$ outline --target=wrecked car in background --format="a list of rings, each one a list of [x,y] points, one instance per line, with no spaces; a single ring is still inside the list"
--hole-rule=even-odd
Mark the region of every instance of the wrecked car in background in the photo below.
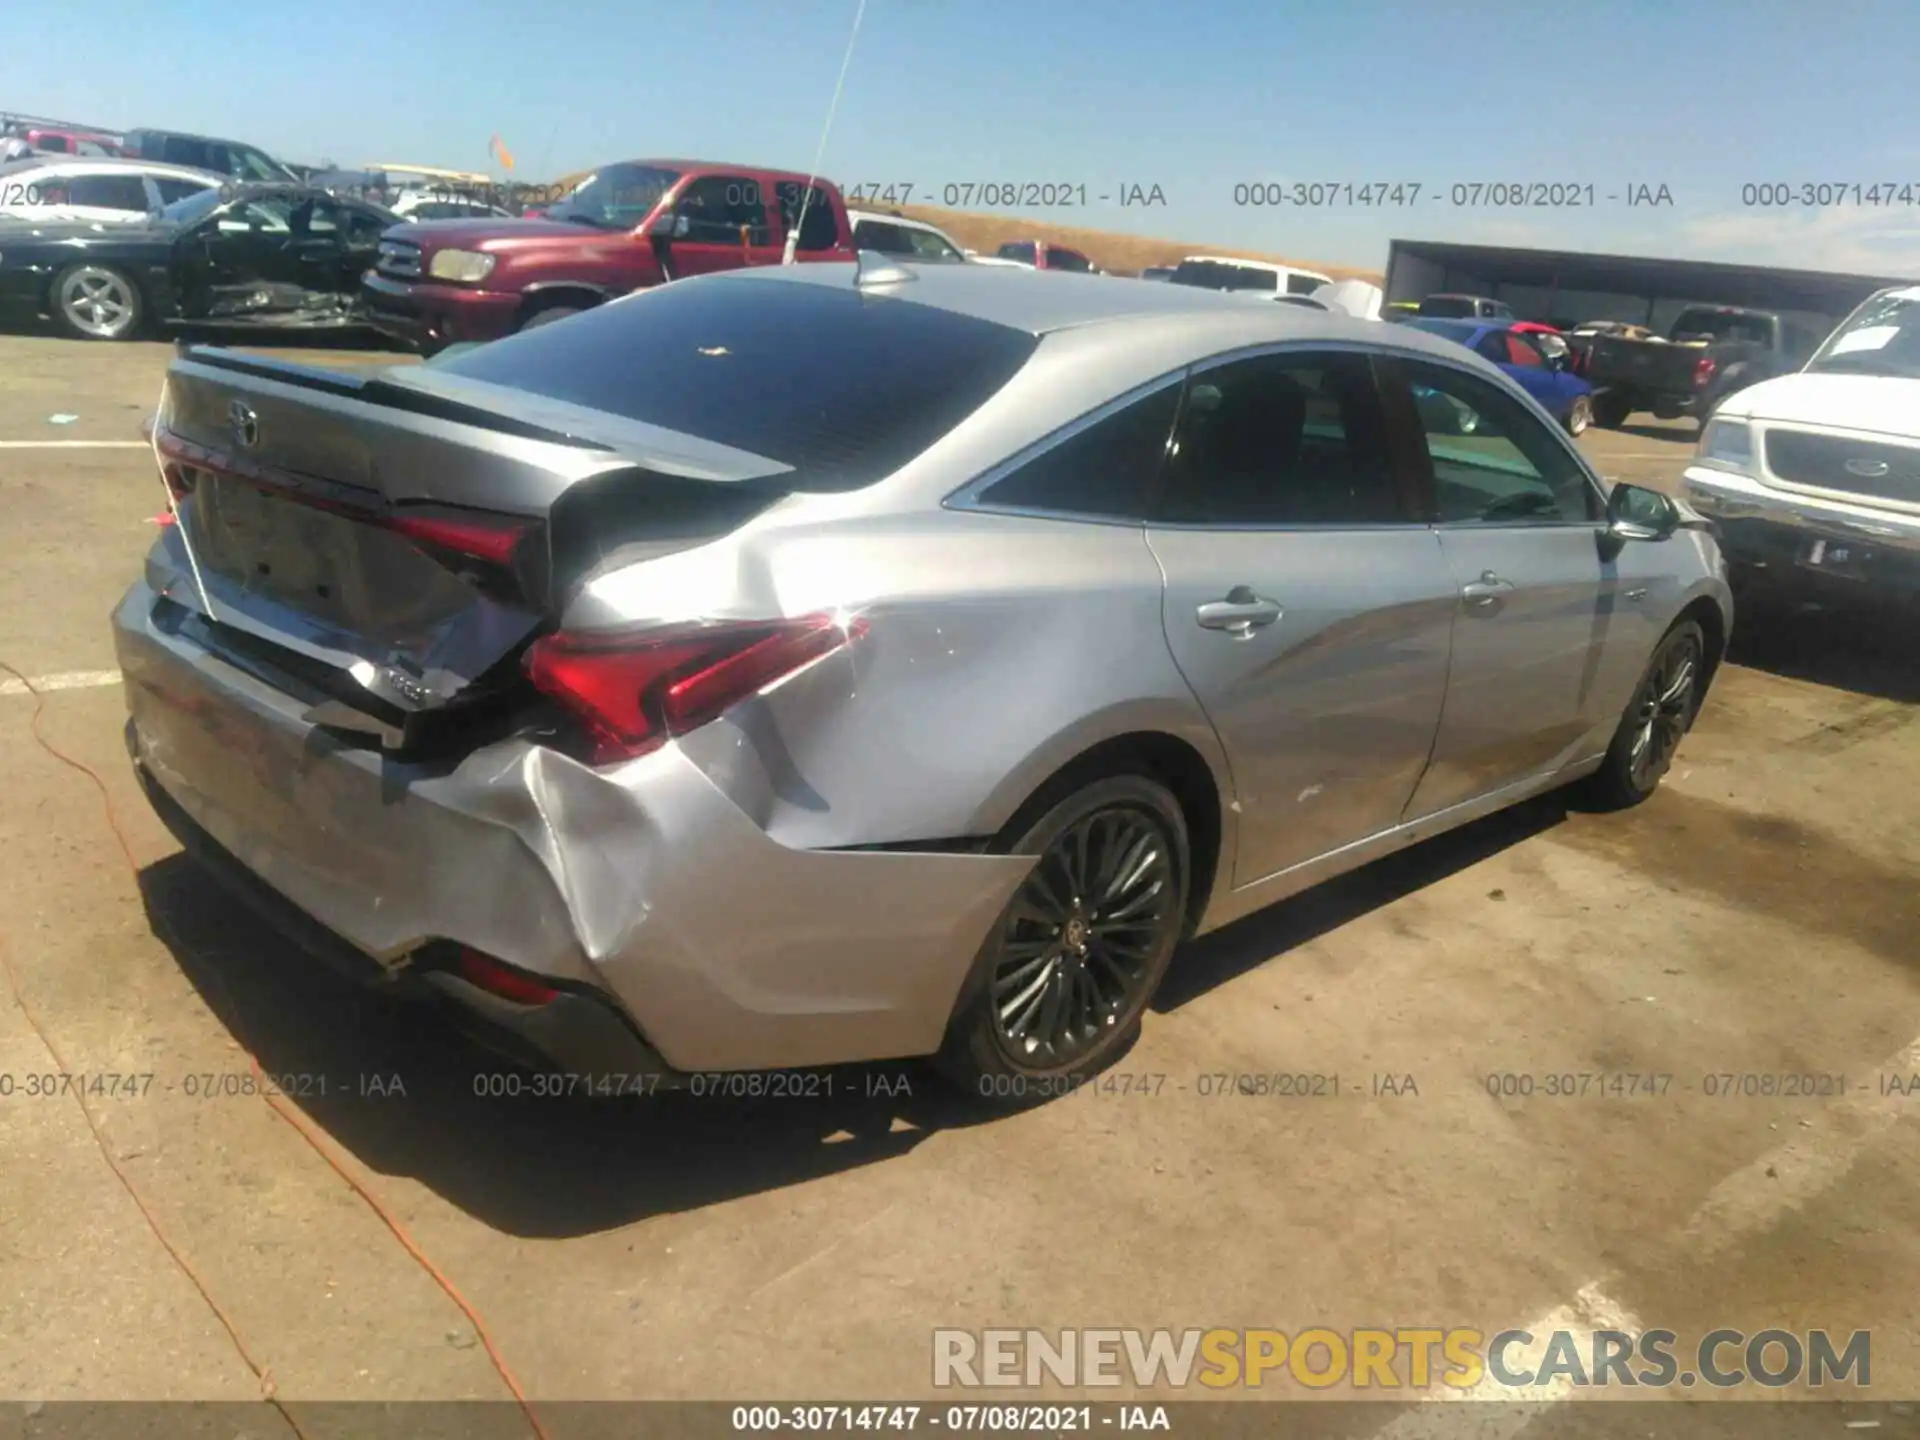
[[[407,225],[380,242],[377,268],[364,279],[366,308],[382,333],[429,354],[457,342],[490,340],[566,318],[622,295],[688,276],[781,263],[791,240],[796,261],[854,261],[852,226],[838,188],[816,177],[808,199],[808,177],[798,173],[679,160],[637,160],[603,167],[537,219],[465,220]]]
[[[349,329],[365,327],[358,300],[360,275],[372,262],[381,233],[399,222],[387,210],[304,186],[246,186],[203,190],[143,220],[109,226],[69,223],[18,227],[0,244],[0,312],[20,318],[46,315],[66,334],[81,339],[122,340],[134,338],[150,325],[191,324],[282,329]]]

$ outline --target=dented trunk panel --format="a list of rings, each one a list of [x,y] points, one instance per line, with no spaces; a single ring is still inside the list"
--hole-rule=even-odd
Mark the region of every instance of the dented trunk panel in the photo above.
[[[347,375],[301,366],[196,353],[173,366],[155,437],[160,457],[192,483],[180,504],[182,525],[162,538],[149,562],[153,588],[227,626],[358,678],[368,665],[383,679],[375,693],[421,708],[449,702],[517,651],[552,614],[552,560],[589,568],[610,550],[637,543],[659,553],[713,537],[768,500],[718,482],[779,473],[780,466],[739,451],[589,411],[451,380]],[[389,527],[392,520],[448,512],[494,524],[521,522],[528,528],[509,563],[490,566],[424,546]],[[596,481],[558,513],[557,502],[586,480]],[[564,518],[565,544],[551,533]]]

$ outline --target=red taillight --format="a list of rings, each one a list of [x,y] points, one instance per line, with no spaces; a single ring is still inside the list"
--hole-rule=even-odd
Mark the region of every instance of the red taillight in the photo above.
[[[532,527],[532,522],[510,518],[409,515],[404,512],[387,516],[383,522],[386,527],[418,543],[501,566],[511,564],[516,547]]]
[[[537,641],[528,651],[526,669],[535,686],[561,703],[590,729],[597,743],[596,760],[602,763],[635,757],[704,724],[776,680],[864,635],[867,622],[816,615],[779,621],[716,625],[638,635],[604,636],[556,634]]]
[[[1695,388],[1703,387],[1711,380],[1717,369],[1718,360],[1709,356],[1702,356],[1696,363],[1693,373],[1692,383]]]
[[[462,979],[488,993],[517,1004],[528,1005],[544,1005],[558,998],[561,993],[557,988],[470,947],[461,946],[458,956],[457,972]]]

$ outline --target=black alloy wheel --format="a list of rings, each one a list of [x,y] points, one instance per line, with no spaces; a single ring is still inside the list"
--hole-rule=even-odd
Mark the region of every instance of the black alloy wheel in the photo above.
[[[1687,619],[1674,626],[1662,640],[1628,706],[1601,768],[1590,778],[1589,792],[1603,809],[1620,809],[1637,804],[1652,794],[1672,764],[1682,738],[1691,727],[1703,695],[1705,660],[1704,635],[1698,623]]]
[[[1096,811],[1072,824],[1044,853],[1006,912],[990,983],[998,1041],[1021,1066],[1053,1068],[1089,1055],[1122,1019],[1139,1008],[1164,937],[1179,924],[1174,904],[1179,892],[1170,838],[1152,813],[1116,806]]]
[[[1081,786],[1057,803],[993,847],[999,853],[1036,856],[1035,864],[1008,902],[981,949],[955,1012],[938,1063],[951,1078],[983,1099],[1017,1105],[1052,1098],[1109,1062],[1130,1041],[1179,941],[1185,922],[1189,859],[1187,829],[1178,801],[1162,785],[1141,775],[1120,775]]]

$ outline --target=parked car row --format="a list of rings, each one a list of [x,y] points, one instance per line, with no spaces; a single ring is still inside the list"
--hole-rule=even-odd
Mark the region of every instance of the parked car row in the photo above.
[[[1535,377],[1530,389],[1549,388],[1560,401],[1568,422],[1617,428],[1636,412],[1650,412],[1658,419],[1693,418],[1701,426],[1728,397],[1752,385],[1801,367],[1824,338],[1792,323],[1776,312],[1725,305],[1688,307],[1679,314],[1665,337],[1641,325],[1611,320],[1551,323],[1519,320],[1503,301],[1466,294],[1433,294],[1418,302],[1391,302],[1386,319],[1418,325],[1437,320],[1502,326],[1515,341],[1512,364],[1534,375],[1540,367],[1526,349],[1540,350],[1549,371],[1567,377],[1550,383]],[[1476,330],[1466,343],[1499,346],[1509,343]],[[1576,379],[1584,388],[1574,395]]]

